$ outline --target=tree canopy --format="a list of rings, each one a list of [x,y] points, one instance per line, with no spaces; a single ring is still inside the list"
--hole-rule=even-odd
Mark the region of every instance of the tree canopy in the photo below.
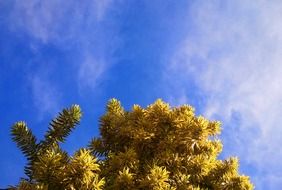
[[[87,148],[80,149],[72,157],[59,146],[79,123],[82,114],[79,106],[75,105],[62,111],[56,119],[52,120],[43,140],[38,141],[24,122],[17,122],[11,129],[12,138],[26,157],[28,162],[25,168],[26,177],[21,180],[19,184],[11,189],[27,190],[32,189],[57,189],[108,190],[203,190],[207,189],[223,190],[227,189],[238,190],[249,190],[254,188],[248,176],[240,175],[238,171],[239,164],[238,159],[234,157],[224,160],[217,159],[222,149],[222,143],[217,137],[220,132],[220,121],[211,121],[201,116],[196,116],[193,107],[186,105],[172,108],[160,99],[145,108],[135,104],[130,111],[126,111],[116,99],[111,99],[107,105],[105,114],[101,117],[99,122],[100,136],[92,139]]]

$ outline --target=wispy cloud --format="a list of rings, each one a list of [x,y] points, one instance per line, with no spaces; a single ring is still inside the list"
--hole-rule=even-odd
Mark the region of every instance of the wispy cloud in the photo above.
[[[257,173],[253,175],[258,189],[262,189],[262,183],[269,183],[269,188],[276,189],[282,182],[278,180],[281,175],[282,165],[280,161],[282,154],[280,150],[282,128],[280,127],[282,111],[282,90],[281,86],[282,76],[282,24],[280,20],[282,13],[282,4],[278,1],[260,1],[196,1],[190,8],[186,26],[191,27],[185,39],[172,56],[169,65],[166,69],[165,74],[168,80],[172,81],[171,86],[183,92],[179,97],[187,96],[192,89],[204,94],[206,101],[204,107],[205,115],[210,117],[220,116],[224,123],[225,131],[231,130],[233,133],[226,132],[224,138],[228,145],[225,149],[230,154],[239,155],[244,163],[253,163]],[[196,86],[193,88],[189,88],[190,83]]]
[[[46,113],[51,114],[53,114],[59,111],[59,107],[61,94],[55,87],[55,86],[51,84],[49,80],[43,77],[38,75],[34,75],[30,79],[32,94],[34,107],[35,106],[39,112],[38,114],[41,119]]]
[[[11,27],[15,30],[19,30],[19,29],[28,34],[32,37],[36,38],[44,43],[54,43],[63,42],[66,40],[77,40],[81,39],[81,34],[85,34],[85,31],[89,30],[89,27],[95,27],[99,22],[103,20],[103,17],[110,6],[112,2],[111,0],[87,0],[83,2],[73,0],[67,1],[47,0],[49,1],[30,0],[25,1],[14,1],[13,5],[13,9],[10,16],[12,25]]]
[[[43,64],[45,56],[40,55],[40,48],[49,47],[54,47],[53,51],[63,52],[63,56],[69,56],[73,58],[67,63],[57,63],[57,65],[62,64],[70,68],[76,68],[73,73],[69,73],[75,80],[77,90],[81,92],[84,90],[93,89],[106,77],[108,68],[114,63],[112,57],[117,45],[117,39],[115,22],[111,14],[117,10],[112,0],[87,0],[82,2],[74,0],[65,1],[49,0],[44,1],[36,0],[28,0],[24,1],[12,1],[11,6],[12,7],[9,16],[9,26],[11,31],[28,37],[27,46],[36,58],[36,62],[43,67],[49,67]],[[39,78],[32,79],[32,86],[34,86],[34,94],[36,104],[44,103],[37,98],[42,92],[41,88],[45,89],[51,81],[49,79],[53,76],[46,76],[44,81]],[[43,97],[48,102],[56,102],[55,100],[49,101],[54,97],[51,87]],[[45,112],[55,106],[54,105],[45,104],[42,108]]]
[[[91,88],[94,89],[101,81],[99,80],[107,69],[107,65],[101,57],[100,61],[99,59],[97,59],[91,55],[87,55],[89,56],[86,56],[84,61],[81,65],[79,69],[78,79],[79,83],[79,89],[87,88]]]

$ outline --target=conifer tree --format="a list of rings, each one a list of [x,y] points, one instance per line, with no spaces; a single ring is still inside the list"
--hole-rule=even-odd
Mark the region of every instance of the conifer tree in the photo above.
[[[248,176],[239,175],[238,170],[238,159],[233,157],[226,160],[219,160],[218,156],[222,149],[222,143],[216,138],[220,131],[220,123],[217,121],[210,121],[201,116],[195,116],[193,107],[188,105],[172,108],[161,100],[158,100],[147,108],[143,108],[138,105],[134,105],[130,111],[125,111],[118,100],[113,99],[108,102],[106,113],[100,118],[100,128],[101,136],[92,140],[89,146],[95,156],[99,157],[102,162],[101,168],[101,174],[105,179],[105,190],[121,189],[152,190],[170,190],[209,189],[222,190],[226,189],[239,190],[248,190],[253,188]]]
[[[108,190],[200,190],[208,189],[221,190],[229,189],[240,190],[251,190],[253,186],[248,177],[238,173],[238,159],[233,157],[225,160],[219,160],[218,156],[222,149],[222,143],[216,138],[220,131],[220,123],[216,121],[210,121],[201,116],[195,116],[194,109],[188,105],[172,108],[166,103],[159,100],[145,108],[135,104],[130,111],[125,111],[117,99],[112,99],[107,104],[106,113],[100,118],[100,136],[91,140],[88,148],[78,150],[74,155],[70,156],[60,148],[60,143],[65,141],[68,135],[80,121],[81,113],[80,108],[76,105],[62,111],[57,118],[52,121],[44,139],[39,142],[28,128],[24,122],[18,122],[12,128],[12,137],[28,160],[25,172],[28,178],[22,180],[14,189],[68,189],[97,190],[101,189]]]
[[[26,157],[28,162],[25,168],[25,172],[27,178],[22,179],[18,186],[9,188],[11,189],[28,190],[38,189],[39,190],[60,190],[67,189],[72,190],[77,189],[86,190],[91,189],[96,190],[100,190],[104,184],[104,179],[99,178],[100,166],[96,159],[88,149],[79,149],[72,158],[64,151],[60,147],[60,143],[64,142],[66,138],[79,122],[81,117],[81,111],[79,105],[75,105],[68,109],[64,109],[50,124],[50,126],[45,135],[44,140],[37,142],[36,138],[24,122],[18,122],[13,125],[11,130],[12,138],[16,143]]]

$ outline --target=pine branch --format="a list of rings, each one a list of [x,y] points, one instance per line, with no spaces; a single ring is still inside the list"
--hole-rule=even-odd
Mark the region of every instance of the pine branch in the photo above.
[[[32,133],[30,129],[29,130],[25,122],[19,121],[21,122],[18,122],[13,125],[11,130],[12,140],[17,143],[17,145],[19,148],[23,153],[27,159],[28,161],[27,165],[26,165],[24,170],[26,175],[31,179],[32,173],[32,167],[31,169],[32,164],[36,159],[36,153],[38,149],[38,144],[36,144],[37,139],[36,138]]]
[[[45,135],[45,139],[42,143],[42,147],[47,147],[55,143],[62,142],[64,142],[66,138],[79,122],[82,114],[81,111],[80,107],[77,105],[73,105],[72,107],[68,109],[64,109],[60,114],[59,112],[59,116],[50,123],[50,128],[49,126],[48,130]]]
[[[23,153],[27,158],[29,160],[31,160],[33,158],[36,153],[37,149],[36,138],[32,133],[30,129],[29,130],[25,122],[21,121],[19,122],[18,122],[13,125],[11,130],[12,140],[17,143],[17,145]]]

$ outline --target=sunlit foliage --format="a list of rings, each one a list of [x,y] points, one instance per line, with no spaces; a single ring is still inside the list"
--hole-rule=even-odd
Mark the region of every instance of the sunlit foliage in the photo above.
[[[45,135],[45,139],[39,142],[38,143],[35,137],[24,122],[18,122],[13,126],[11,131],[12,137],[26,157],[28,162],[25,168],[25,173],[28,178],[22,179],[17,187],[12,187],[11,189],[29,190],[33,189],[44,190],[60,190],[67,189],[72,190],[76,189],[87,190],[89,189],[98,190],[102,189],[105,180],[99,177],[100,166],[96,159],[88,149],[80,149],[71,157],[66,152],[61,149],[59,143],[64,142],[66,138],[79,122],[81,117],[81,111],[79,106],[75,105],[69,109],[65,109],[60,113],[58,117],[51,122],[50,126]]]
[[[145,108],[134,105],[130,111],[125,111],[118,100],[113,99],[108,102],[106,112],[100,119],[100,137],[92,139],[87,149],[80,149],[72,157],[60,148],[59,143],[64,141],[67,136],[79,122],[81,115],[80,108],[76,105],[64,110],[56,119],[51,122],[51,126],[47,132],[44,140],[38,143],[24,122],[18,122],[12,128],[13,139],[28,159],[26,170],[27,179],[23,179],[16,188],[21,189],[79,189],[132,190],[195,190],[214,189],[222,190],[226,189],[243,190],[254,189],[248,177],[238,173],[238,159],[233,157],[226,160],[219,160],[218,156],[222,149],[222,143],[216,138],[220,131],[220,123],[216,121],[210,121],[201,116],[196,116],[192,107],[188,105],[172,108],[167,104],[159,100]]]

